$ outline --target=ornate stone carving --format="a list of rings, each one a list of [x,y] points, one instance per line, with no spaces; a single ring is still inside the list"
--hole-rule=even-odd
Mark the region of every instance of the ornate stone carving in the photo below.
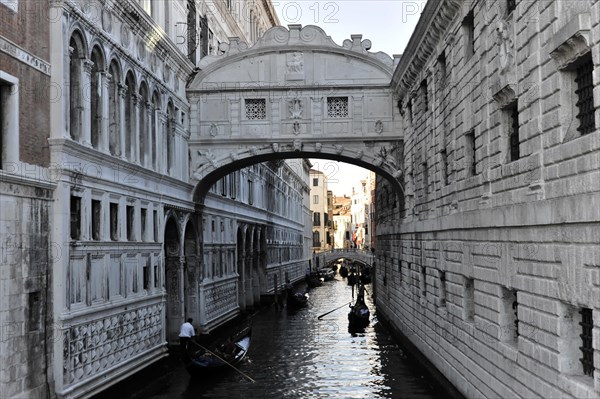
[[[216,137],[218,134],[218,127],[216,123],[211,123],[209,130],[209,133],[211,137]]]
[[[293,141],[293,145],[292,146],[294,151],[298,152],[302,150],[303,145],[301,141],[298,139],[297,139]]]
[[[286,64],[287,68],[287,72],[291,74],[294,73],[303,73],[303,65],[304,67],[303,58],[303,54],[299,52],[295,52],[287,54],[287,60]]]
[[[231,152],[230,155],[231,159],[234,161],[238,160],[239,158],[239,154],[235,152]]]
[[[63,381],[66,386],[84,381],[131,359],[151,349],[163,344],[161,338],[163,326],[162,304],[154,304],[130,310],[95,320],[66,327],[63,337]]]
[[[202,151],[197,151],[197,154],[202,157],[202,156],[207,160],[204,162],[200,161],[200,162],[197,169],[200,169],[204,164],[208,162],[209,163],[214,167],[218,166],[217,165],[216,156],[209,148],[205,153],[202,153]]]
[[[206,302],[206,311],[207,321],[209,322],[223,314],[224,314],[236,308],[237,304],[237,297],[236,293],[237,287],[237,281],[233,280],[225,283],[218,283],[206,288],[205,294]]]
[[[504,108],[512,102],[516,100],[516,95],[512,85],[509,84],[501,88],[497,86],[491,87],[494,92],[492,95],[494,99],[498,104],[499,108]]]
[[[381,120],[377,120],[375,123],[375,131],[377,134],[381,134],[383,131],[383,124]]]
[[[272,148],[274,152],[279,152],[279,144],[277,143],[272,143]]]
[[[591,26],[589,14],[578,14],[575,18],[574,18],[563,28],[554,35],[555,45],[555,49],[550,52],[550,57],[554,59],[559,69],[563,69],[567,68],[581,56],[591,51],[591,45],[590,32]]]
[[[496,29],[497,41],[499,45],[499,54],[500,72],[503,73],[512,65],[513,59],[513,53],[512,49],[514,46],[513,41],[510,36],[510,29],[508,23],[501,20],[496,22]]]
[[[301,126],[299,122],[298,121],[294,121],[292,127],[292,133],[296,135],[300,134],[301,132]]]
[[[251,146],[253,147],[250,147],[249,151],[251,155],[256,156],[258,153],[258,148],[255,146]]]
[[[335,144],[334,147],[337,154],[340,155],[343,151],[344,150],[344,146],[339,144]]]
[[[300,119],[302,118],[303,110],[302,102],[299,98],[295,98],[291,100],[289,100],[289,106],[290,118],[293,119]]]
[[[322,148],[322,144],[318,142],[316,143],[315,144],[315,151],[317,152],[321,152]]]

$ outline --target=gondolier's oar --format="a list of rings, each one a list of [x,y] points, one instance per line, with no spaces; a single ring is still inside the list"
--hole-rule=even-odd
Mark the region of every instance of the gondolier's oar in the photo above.
[[[319,316],[318,317],[319,321],[323,317],[341,308],[346,306],[346,304],[344,304],[332,310]],[[352,303],[350,302],[347,304],[349,305]]]
[[[257,382],[256,381],[228,362],[227,361],[208,349],[203,346],[192,340],[189,341],[193,343],[196,345],[214,356],[219,359],[245,377],[253,383]]]

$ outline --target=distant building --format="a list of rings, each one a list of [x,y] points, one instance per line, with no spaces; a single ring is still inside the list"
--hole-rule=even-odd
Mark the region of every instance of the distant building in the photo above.
[[[317,252],[332,249],[332,224],[329,219],[332,215],[332,208],[331,201],[332,193],[327,188],[327,178],[325,174],[315,169],[310,169],[310,196],[311,200],[310,207],[312,214],[312,218],[313,250]]]
[[[351,247],[352,229],[351,198],[344,196],[340,197],[335,195],[333,198],[333,218],[334,240],[334,249],[347,249]]]
[[[370,206],[371,208],[371,185],[368,179],[365,179],[360,181],[359,187],[353,187],[351,199],[352,229],[352,234],[351,239],[353,247],[363,249],[370,247],[370,237],[371,215]]]

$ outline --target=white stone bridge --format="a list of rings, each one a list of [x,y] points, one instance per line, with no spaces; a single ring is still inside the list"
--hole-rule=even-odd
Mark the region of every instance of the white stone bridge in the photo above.
[[[234,38],[227,44],[221,44],[222,55],[205,57],[199,64],[199,70],[188,86],[187,92],[191,107],[190,167],[192,177],[198,184],[194,200],[202,205],[205,193],[218,179],[235,170],[259,162],[289,158],[325,158],[351,163],[374,171],[387,179],[401,192],[402,139],[399,114],[390,85],[395,61],[383,52],[370,53],[371,42],[356,34],[339,46],[321,28],[314,26],[289,25],[289,30],[283,27],[273,27],[252,47]]]
[[[334,249],[334,250],[315,253],[313,256],[313,264],[319,267],[325,267],[338,260],[343,259],[355,262],[359,262],[367,265],[372,266],[375,258],[374,253],[369,250],[353,249]]]

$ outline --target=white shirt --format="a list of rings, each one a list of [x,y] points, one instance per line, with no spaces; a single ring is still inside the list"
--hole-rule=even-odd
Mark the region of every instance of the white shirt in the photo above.
[[[185,322],[181,327],[179,337],[191,337],[195,336],[195,331],[193,327],[189,322]]]

